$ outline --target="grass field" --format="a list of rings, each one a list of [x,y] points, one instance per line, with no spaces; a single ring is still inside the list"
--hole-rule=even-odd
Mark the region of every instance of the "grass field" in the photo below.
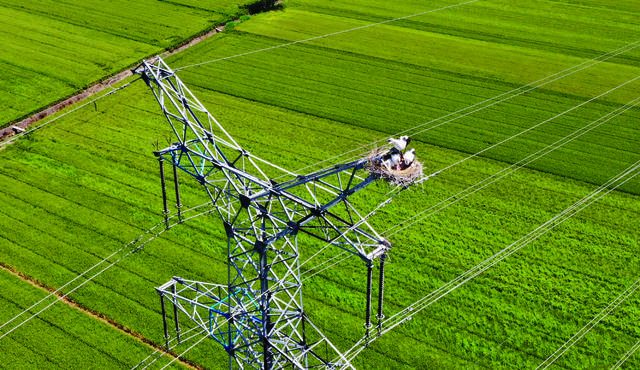
[[[238,141],[255,154],[294,170],[436,118],[572,66],[634,41],[640,28],[634,21],[640,9],[634,2],[539,2],[480,1],[466,6],[333,37],[184,70],[180,75]],[[355,361],[358,368],[534,368],[638,277],[638,226],[640,181],[636,179],[537,241],[416,316],[413,320],[376,342]],[[49,286],[58,287],[160,220],[161,199],[152,152],[156,138],[162,146],[170,133],[151,94],[141,82],[61,120],[0,152],[1,213],[0,260]],[[640,110],[633,109],[503,180],[390,238],[394,246],[387,272],[387,314],[396,312],[514,241],[591,191],[640,157],[637,126]],[[220,223],[211,216],[174,228],[71,296],[76,301],[161,345],[162,341],[160,309],[154,288],[174,276],[224,283],[226,279],[226,247]],[[490,108],[417,135],[416,151],[430,173],[618,86],[640,74],[640,51],[634,50]],[[426,10],[422,2],[347,1],[326,3],[302,0],[286,2],[285,10],[257,16],[228,32],[169,59],[170,65],[178,67]],[[459,166],[398,197],[372,220],[380,232],[413,215],[636,98],[640,82],[633,82]],[[305,283],[305,306],[312,320],[343,350],[363,334],[365,267],[352,259]],[[638,296],[632,297],[556,363],[560,368],[611,366],[640,337]],[[38,344],[10,345],[35,327],[28,324],[0,342],[18,364],[37,348],[39,361],[56,361],[54,351]],[[210,339],[189,352],[185,357],[212,369],[226,363],[224,352]],[[390,187],[381,183],[357,201],[364,211],[374,207]],[[184,204],[194,206],[202,199],[199,187],[184,181]],[[148,355],[142,347],[120,361],[129,368]],[[302,258],[310,254],[300,239]],[[429,9],[454,2],[435,1]],[[65,320],[50,319],[65,329]],[[639,366],[636,356],[626,366]]]
[[[120,332],[97,319],[88,316],[77,309],[61,303],[49,310],[15,335],[0,343],[0,348],[5,359],[2,367],[19,369],[30,368],[121,368],[150,352],[150,347],[124,333]],[[0,285],[2,289],[2,323],[6,322],[34,302],[45,296],[46,292],[27,283],[5,270],[0,270]]]
[[[196,7],[193,1],[111,1],[107,4],[101,1],[66,1],[36,0],[27,2],[11,0],[2,0],[0,4],[0,17],[3,21],[0,27],[0,41],[5,48],[0,58],[0,67],[4,72],[0,87],[0,105],[4,108],[0,114],[0,127],[45,107],[129,66],[145,57],[177,45],[197,34],[224,23],[245,12],[241,7],[249,1],[230,0],[198,2],[200,6]]]

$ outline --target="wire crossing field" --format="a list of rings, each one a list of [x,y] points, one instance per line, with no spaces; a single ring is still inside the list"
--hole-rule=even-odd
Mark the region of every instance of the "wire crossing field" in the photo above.
[[[70,366],[76,368],[116,368],[123,367],[147,353],[150,347],[94,318],[88,316],[77,309],[61,303],[36,319],[24,330],[0,344],[4,360],[3,367],[20,369],[29,368],[66,368]],[[45,296],[46,292],[30,285],[2,268],[0,272],[0,285],[3,293],[0,299],[2,303],[2,323],[6,322],[36,301]]]
[[[633,20],[639,9],[632,1],[610,7],[605,1],[586,4],[483,1],[453,10],[433,13],[414,19],[184,70],[180,75],[237,140],[252,153],[291,169],[303,167],[487,99],[633,42],[640,33]],[[534,368],[638,277],[637,228],[640,182],[636,179],[577,216],[440,301],[366,349],[354,364],[359,368]],[[161,199],[156,162],[150,152],[170,142],[168,127],[147,88],[139,83],[60,120],[0,152],[1,213],[0,260],[52,287],[59,287],[160,220]],[[637,124],[640,110],[632,109],[546,156],[506,178],[391,237],[394,246],[387,269],[387,315],[397,312],[534,229],[640,158]],[[176,276],[220,283],[226,281],[226,241],[220,223],[212,216],[192,220],[169,231],[73,295],[73,299],[162,345],[162,326],[158,298],[153,288]],[[637,77],[639,51],[633,50],[487,109],[417,135],[416,151],[429,172],[435,171]],[[286,10],[257,16],[225,35],[214,38],[169,60],[171,66],[183,66],[420,11],[426,6],[421,2],[363,2],[288,1]],[[443,173],[419,187],[405,192],[371,219],[380,232],[411,219],[416,214],[638,97],[639,81],[623,87]],[[305,308],[314,322],[344,351],[363,334],[365,266],[351,259],[305,282]],[[632,297],[556,363],[560,366],[599,368],[613,365],[640,337],[638,296]],[[226,353],[211,340],[202,343],[184,357],[210,368],[226,365]],[[390,188],[383,184],[356,200],[363,209],[372,209]],[[184,181],[183,203],[191,207],[205,200],[197,184]],[[9,357],[18,362],[29,355],[31,348],[10,345]],[[303,261],[319,247],[301,238],[300,245]],[[130,368],[152,351],[121,360]],[[35,344],[44,362],[55,355]],[[454,2],[439,1],[428,5],[433,8]],[[637,357],[626,364],[638,367]],[[367,154],[369,147],[351,154]],[[28,323],[16,333],[32,329]]]
[[[0,2],[0,17],[3,21],[0,27],[0,41],[4,47],[0,62],[4,77],[0,81],[0,104],[4,108],[0,114],[0,127],[64,98],[93,83],[117,72],[143,58],[178,44],[197,34],[228,21],[244,11],[239,7],[249,2],[233,0],[198,2],[198,8],[189,1],[156,1],[148,0],[131,2],[123,0],[105,2],[101,1],[67,1],[63,2],[47,0],[22,1],[4,0]]]

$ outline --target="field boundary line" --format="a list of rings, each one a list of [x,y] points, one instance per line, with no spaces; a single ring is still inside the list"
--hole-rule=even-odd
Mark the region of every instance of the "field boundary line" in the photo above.
[[[98,312],[90,309],[82,305],[68,297],[64,296],[53,288],[46,285],[38,281],[32,277],[0,261],[0,269],[4,270],[23,281],[41,290],[54,294],[65,304],[85,314],[103,322],[118,331],[136,339],[151,348],[158,350],[162,350],[162,346],[154,344],[153,342],[142,335],[126,327]],[[178,358],[175,353],[169,352],[168,354],[179,361],[184,365],[193,369],[204,369],[200,366],[185,359]]]
[[[140,62],[136,62],[117,73],[92,83],[86,88],[77,92],[61,101],[55,102],[19,121],[11,121],[4,123],[8,126],[0,129],[0,146],[13,140],[3,141],[6,139],[18,136],[22,136],[28,132],[24,131],[34,124],[88,98],[97,94],[108,88],[113,88],[112,85],[123,81],[127,78],[133,75],[131,68],[137,65]],[[180,43],[154,54],[141,58],[141,60],[152,58],[159,56],[165,57],[174,55],[183,51],[215,35],[224,31],[227,23],[240,21],[238,19],[234,19],[222,25],[218,25],[192,36]],[[98,99],[96,99],[84,105],[88,105]],[[52,120],[45,123],[52,122]]]

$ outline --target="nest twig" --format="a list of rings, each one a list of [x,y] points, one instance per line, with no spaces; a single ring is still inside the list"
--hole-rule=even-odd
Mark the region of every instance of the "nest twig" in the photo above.
[[[388,170],[382,163],[382,156],[388,151],[384,149],[378,148],[372,151],[368,157],[367,155],[368,164],[366,168],[370,174],[383,179],[393,185],[407,187],[419,180],[423,175],[423,167],[422,163],[415,159],[408,168],[401,170]]]

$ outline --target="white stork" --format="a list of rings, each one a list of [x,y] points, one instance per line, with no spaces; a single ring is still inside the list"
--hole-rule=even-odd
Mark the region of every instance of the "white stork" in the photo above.
[[[398,153],[393,153],[389,158],[383,161],[383,165],[390,171],[392,170],[396,170],[400,164],[402,160],[401,153],[397,152]]]
[[[402,152],[404,151],[411,140],[409,136],[402,136],[398,139],[391,138],[387,141],[391,144],[399,151]]]
[[[404,155],[404,160],[403,169],[410,167],[413,162],[415,159],[415,149],[413,148],[409,150]]]

